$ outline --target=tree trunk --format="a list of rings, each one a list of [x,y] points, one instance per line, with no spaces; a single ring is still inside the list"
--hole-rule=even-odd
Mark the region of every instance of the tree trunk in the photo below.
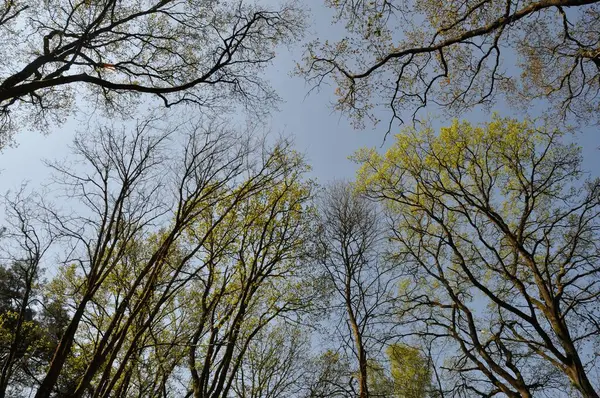
[[[579,357],[575,357],[572,366],[568,368],[566,372],[569,378],[577,390],[581,392],[582,396],[586,398],[600,398],[600,397],[595,389],[592,385],[584,369]]]
[[[368,380],[367,357],[364,347],[361,333],[351,302],[351,292],[349,274],[346,280],[346,306],[352,331],[354,338],[357,352],[359,367],[359,398],[369,398],[368,387]]]
[[[70,353],[76,331],[84,313],[89,298],[84,297],[76,311],[59,344],[55,352],[48,370],[45,377],[36,393],[35,398],[49,398],[55,386],[64,365]]]
[[[2,368],[0,379],[0,398],[4,398],[5,396],[9,381],[12,372],[13,362],[15,358],[20,340],[20,336],[27,309],[31,291],[32,280],[27,280],[26,290],[19,311],[19,315],[11,344],[9,353]]]

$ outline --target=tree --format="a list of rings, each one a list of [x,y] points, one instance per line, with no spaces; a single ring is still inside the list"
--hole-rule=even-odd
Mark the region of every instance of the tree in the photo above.
[[[454,112],[467,110],[477,104],[492,105],[499,91],[509,92],[509,100],[549,99],[563,115],[571,114],[581,118],[596,118],[599,109],[600,67],[600,4],[595,0],[479,0],[459,1],[329,0],[325,3],[336,11],[336,21],[346,22],[347,37],[337,42],[313,42],[308,47],[306,59],[300,71],[316,87],[329,78],[338,86],[336,108],[354,117],[359,126],[365,118],[377,121],[373,108],[381,105],[391,108],[390,130],[393,122],[403,123],[403,110],[413,110],[413,119],[419,110],[433,104]]]
[[[5,0],[0,7],[0,31],[4,40],[0,50],[3,60],[0,70],[0,143],[4,145],[14,130],[30,121],[35,127],[61,120],[72,111],[75,101],[82,101],[79,89],[86,88],[84,94],[94,107],[103,107],[113,112],[128,112],[140,94],[151,94],[159,98],[168,107],[175,104],[188,103],[209,107],[228,105],[233,100],[251,106],[269,105],[277,98],[258,74],[273,58],[276,45],[296,38],[302,29],[303,19],[301,12],[293,6],[283,6],[278,9],[258,6],[239,0],[217,2],[204,0],[147,0],[141,1],[87,0],[17,1]]]
[[[34,195],[26,195],[24,186],[15,195],[5,195],[5,225],[3,229],[3,258],[10,263],[6,266],[0,266],[0,397],[17,396],[21,389],[37,384],[36,376],[48,363],[64,328],[67,316],[59,302],[43,300],[43,284],[40,276],[42,272],[41,265],[42,258],[49,249],[55,238],[43,225],[39,218],[40,212],[36,210],[36,199]]]
[[[401,344],[395,344],[388,347],[387,354],[390,360],[390,364],[395,396],[399,398],[426,398],[431,389],[431,382],[432,376],[429,362],[427,358],[416,348]]]
[[[47,364],[56,345],[57,340],[47,332],[46,326],[41,320],[42,316],[34,308],[35,295],[37,291],[32,283],[38,283],[37,279],[28,278],[27,268],[20,263],[16,263],[9,267],[0,266],[0,293],[2,309],[0,313],[0,363],[2,367],[0,396],[16,397],[21,389],[28,388],[36,382],[34,375]]]
[[[303,177],[307,169],[301,156],[284,140],[270,147],[265,142],[231,130],[222,122],[198,123],[184,133],[181,126],[161,127],[155,119],[140,122],[133,131],[104,128],[75,140],[76,164],[53,163],[56,190],[81,203],[77,211],[60,209],[46,201],[37,209],[45,214],[47,228],[60,237],[62,253],[56,277],[50,282],[46,293],[68,308],[69,318],[49,362],[34,376],[41,382],[29,384],[37,396],[153,397],[182,396],[222,397],[229,394],[246,352],[261,330],[280,318],[290,318],[307,303],[302,267],[312,184]]]
[[[412,398],[424,398],[438,396],[433,393],[432,382],[431,362],[419,349],[402,343],[388,345],[386,352],[389,371],[382,365],[374,362],[371,364],[372,370],[369,375],[371,388],[371,397],[377,397]]]
[[[383,201],[390,214],[397,251],[406,256],[406,270],[411,276],[400,285],[404,304],[398,308],[400,315],[414,326],[413,334],[439,343],[450,342],[445,366],[456,378],[451,389],[454,394],[487,396],[498,394],[514,397],[530,397],[534,392],[558,390],[564,395],[571,384],[583,397],[598,397],[599,387],[589,373],[598,361],[591,349],[600,335],[599,285],[600,180],[596,177],[584,180],[579,147],[565,142],[563,132],[543,126],[496,117],[482,127],[455,121],[449,128],[442,128],[438,137],[430,128],[420,132],[406,130],[384,157],[371,150],[360,151],[356,157],[362,164],[358,179],[361,189],[371,197]]]
[[[307,390],[303,396],[310,398],[326,398],[330,397],[337,398],[347,398],[356,396],[356,392],[353,383],[355,383],[354,377],[352,377],[352,367],[349,358],[345,357],[342,353],[331,350],[327,350],[312,361],[309,367],[309,372],[314,376],[308,379],[307,386]]]
[[[263,173],[274,181],[265,183],[250,176],[252,194],[237,203],[226,200],[214,207],[191,226],[193,241],[197,241],[207,226],[214,225],[219,210],[235,206],[213,229],[203,245],[207,258],[186,289],[191,298],[187,300],[198,309],[189,343],[188,360],[194,398],[231,396],[236,382],[244,373],[244,365],[253,367],[248,361],[260,338],[277,319],[293,318],[296,313],[310,305],[310,290],[304,282],[303,264],[306,257],[305,245],[309,236],[308,201],[311,197],[312,184],[300,180],[306,169],[301,157],[284,146],[274,148],[265,160]],[[286,384],[269,384],[274,375],[256,381],[268,384],[262,386],[262,394],[276,394],[277,390],[287,390]],[[286,362],[281,369],[278,365],[270,372],[285,371]]]
[[[242,365],[233,386],[233,396],[241,398],[274,398],[282,396],[296,396],[301,389],[307,377],[308,365],[308,357],[307,353],[309,349],[306,332],[300,328],[282,323],[261,330],[250,344],[246,353],[242,359]]]
[[[382,245],[383,232],[376,207],[365,198],[353,192],[353,186],[347,183],[338,183],[329,187],[324,194],[320,208],[319,231],[316,236],[316,244],[315,257],[330,285],[330,290],[334,296],[330,305],[332,309],[341,312],[339,322],[345,326],[339,331],[346,348],[350,350],[357,363],[358,395],[362,398],[369,397],[369,363],[387,342],[390,323],[386,316],[392,313],[391,306],[393,302],[395,281],[394,269],[383,260]]]

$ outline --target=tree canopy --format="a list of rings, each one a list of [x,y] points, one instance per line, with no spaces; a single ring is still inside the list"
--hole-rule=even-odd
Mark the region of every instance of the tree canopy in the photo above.
[[[29,123],[36,128],[65,119],[85,97],[92,107],[100,107],[116,113],[126,113],[147,94],[156,95],[167,107],[185,102],[211,108],[227,105],[234,101],[259,109],[272,103],[277,96],[260,76],[260,72],[275,56],[274,50],[277,45],[297,38],[303,27],[303,13],[293,6],[267,7],[245,1],[171,0],[144,1],[90,0],[15,1],[5,0],[0,5],[0,55],[4,59],[0,68],[0,142],[5,143],[14,131]]]
[[[299,70],[313,86],[332,80],[336,87],[337,100],[335,107],[351,117],[360,127],[365,118],[378,121],[375,110],[382,105],[391,111],[390,130],[395,122],[405,123],[407,110],[416,116],[418,111],[430,105],[444,108],[452,112],[462,112],[480,104],[491,106],[495,104],[499,93],[504,93],[509,101],[528,104],[533,99],[547,100],[554,104],[553,111],[580,119],[597,121],[600,83],[600,4],[595,0],[536,0],[532,1],[490,0],[446,1],[436,0],[414,1],[376,0],[327,0],[327,4],[335,11],[337,21],[345,24],[347,36],[338,41],[314,41],[308,45],[306,57]]]
[[[407,278],[400,288],[401,305],[397,308],[414,330],[411,334],[438,342],[450,341],[455,351],[445,366],[458,377],[451,390],[463,390],[480,395],[533,396],[535,392],[557,389],[565,394],[570,384],[585,397],[598,397],[598,389],[590,375],[598,356],[589,350],[597,343],[599,334],[598,279],[600,184],[598,177],[582,179],[580,148],[564,142],[563,133],[550,127],[496,117],[482,127],[456,121],[437,135],[430,129],[419,131],[410,130],[397,136],[395,144],[383,155],[367,150],[357,153],[356,158],[362,165],[357,178],[365,194],[383,202],[388,210],[398,251],[406,263]]]

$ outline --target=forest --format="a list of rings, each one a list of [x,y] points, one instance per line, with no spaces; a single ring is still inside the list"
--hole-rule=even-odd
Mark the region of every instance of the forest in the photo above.
[[[392,398],[549,397],[600,398],[600,67],[600,0],[0,0],[0,157],[19,165],[0,172],[0,398]],[[28,149],[47,146],[50,159]]]

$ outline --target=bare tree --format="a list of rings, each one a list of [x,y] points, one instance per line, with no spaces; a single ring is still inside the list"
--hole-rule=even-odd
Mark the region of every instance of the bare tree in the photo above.
[[[70,276],[77,285],[73,295],[73,314],[36,396],[47,397],[52,394],[64,366],[71,353],[77,330],[85,315],[88,304],[93,303],[96,295],[107,278],[123,258],[129,246],[148,225],[167,211],[158,200],[157,195],[161,180],[155,169],[164,159],[157,152],[168,134],[160,134],[154,137],[145,134],[151,127],[149,121],[139,125],[132,139],[128,140],[125,131],[118,133],[111,129],[101,128],[97,137],[80,137],[76,140],[74,149],[81,160],[79,167],[84,170],[81,175],[60,164],[51,165],[57,172],[57,177],[66,190],[66,195],[80,200],[90,213],[64,215],[47,207],[52,217],[50,222],[53,228],[70,242],[70,255],[64,262],[70,266]],[[123,316],[124,308],[119,308],[114,315],[114,323],[109,326],[105,338],[109,338]],[[96,358],[90,366],[99,366],[100,358]],[[103,348],[104,340],[98,348]],[[140,280],[147,275],[141,274]],[[90,171],[85,170],[90,165]]]
[[[308,355],[309,347],[306,331],[292,325],[287,325],[282,323],[260,331],[256,338],[249,346],[232,389],[235,396],[241,398],[274,398],[282,396],[297,396],[305,382],[308,370]]]
[[[342,311],[340,322],[346,330],[340,330],[340,334],[347,348],[351,350],[358,364],[358,396],[369,397],[369,371],[370,361],[380,354],[393,328],[389,318],[396,288],[396,279],[393,268],[383,260],[382,250],[383,232],[376,207],[365,198],[355,193],[352,185],[340,182],[330,186],[324,195],[320,209],[320,224],[316,247],[316,258],[330,284],[334,297],[331,303],[332,308]]]

